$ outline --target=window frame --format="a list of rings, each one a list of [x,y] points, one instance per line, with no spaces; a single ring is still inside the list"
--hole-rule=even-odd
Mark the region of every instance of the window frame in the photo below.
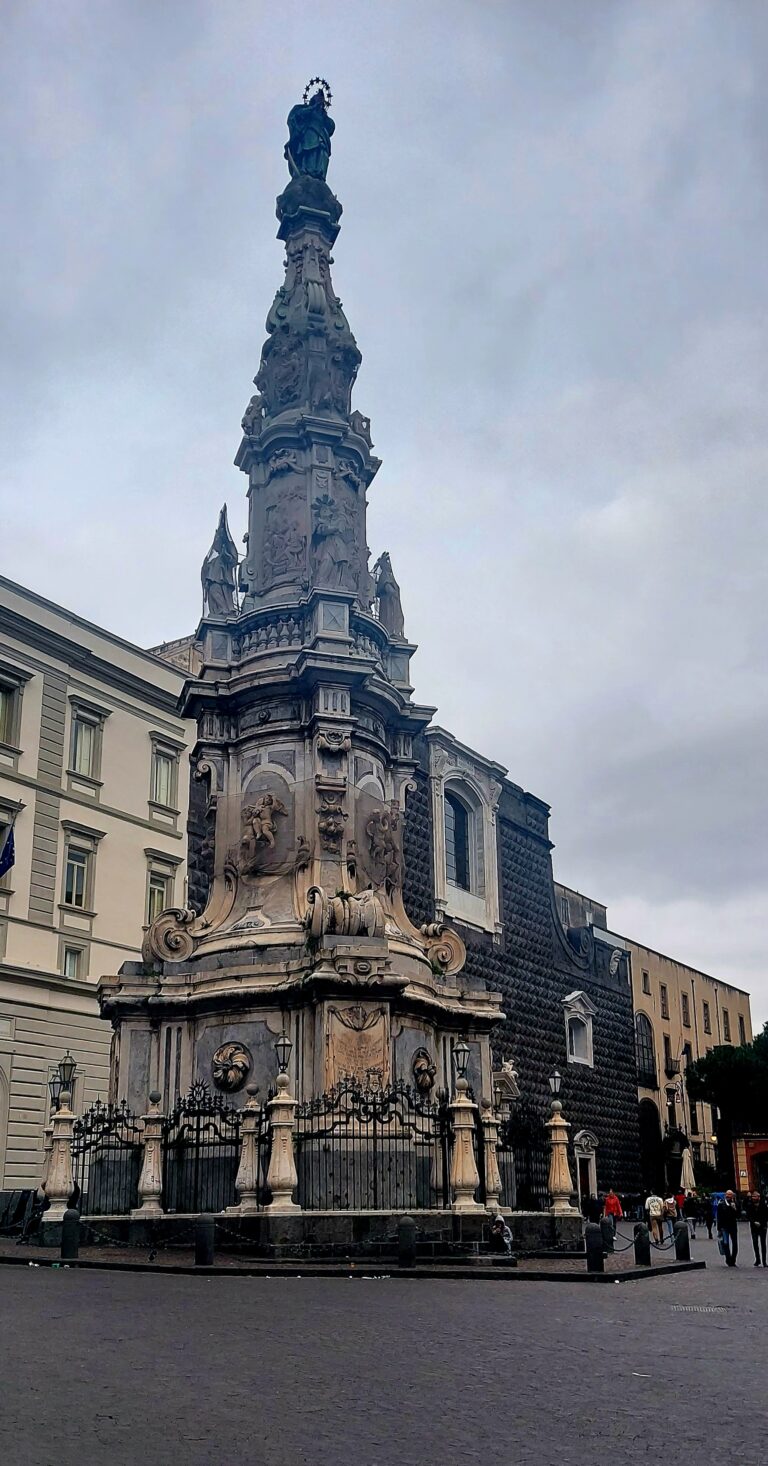
[[[61,968],[62,974],[68,981],[78,981],[82,980],[82,974],[81,970],[84,950],[81,946],[76,946],[70,943],[64,943],[62,950],[62,955]],[[68,964],[68,959],[72,955],[75,959],[75,972],[70,972],[67,970]]]
[[[97,914],[95,908],[96,857],[98,844],[104,836],[104,832],[89,828],[66,818],[61,823],[64,832],[60,910],[64,913],[81,917],[93,918]],[[84,906],[79,906],[66,901],[67,881],[67,874],[70,852],[85,855]]]
[[[723,1007],[721,1011],[722,1017],[723,1035],[725,1042],[730,1043],[732,1042],[731,1036],[730,1019],[729,1010]]]
[[[474,821],[474,812],[452,787],[445,789],[444,802],[445,871],[447,884],[473,895],[480,894],[473,886],[473,878],[476,874],[476,863],[473,859]],[[463,837],[461,841],[462,847],[460,861],[457,835],[460,830]],[[449,841],[449,823],[452,827],[452,839]],[[459,879],[459,868],[466,879]],[[452,864],[455,878],[450,875]],[[451,813],[451,821],[449,822],[449,810]],[[454,856],[451,860],[451,847]]]
[[[746,1032],[746,1024],[743,1014],[739,1013],[737,1016],[738,1029],[739,1035],[739,1044],[743,1046],[747,1043]]]
[[[150,894],[153,878],[158,877],[166,882],[166,901],[161,910],[172,909],[175,903],[175,884],[178,867],[183,863],[182,858],[158,849],[146,848],[144,853],[147,861],[147,870],[145,888],[144,919],[144,930],[149,927],[153,919],[150,913]]]
[[[21,743],[22,702],[26,685],[31,679],[32,673],[4,661],[0,661],[0,689],[10,695],[10,711],[4,731],[7,736],[0,738],[0,751],[4,756],[0,764],[0,768],[4,766],[16,769],[22,752]]]
[[[174,828],[180,812],[178,806],[180,761],[185,745],[159,732],[153,732],[149,734],[150,740],[149,790],[148,803],[150,818]],[[169,803],[157,798],[156,779],[156,765],[160,758],[168,759],[170,767],[170,776]],[[172,827],[168,818],[172,816]]]
[[[578,990],[565,997],[562,1001],[564,1016],[566,1063],[594,1069],[594,1045],[593,1022],[597,1010],[591,1001],[583,991]],[[583,1025],[585,1032],[585,1045],[586,1053],[583,1058],[571,1051],[571,1022],[578,1019]]]
[[[101,778],[104,725],[110,712],[81,697],[72,695],[70,699],[70,723],[68,743],[67,786],[70,790],[86,791],[96,799],[103,782]],[[88,771],[78,769],[76,763],[78,726],[87,726],[91,731],[91,757]]]
[[[635,1048],[636,1066],[639,1088],[658,1089],[658,1066],[655,1045],[655,1034],[652,1021],[646,1012],[638,1010],[635,1015]],[[646,1059],[650,1056],[650,1063],[644,1067],[641,1056],[642,1050]],[[640,1040],[641,1029],[643,1034],[643,1043]]]
[[[669,1021],[669,999],[668,986],[660,982],[660,1015],[663,1020]]]
[[[703,1030],[705,1034],[712,1034],[711,1017],[711,1010],[709,1001],[702,999],[702,1012]]]
[[[681,1019],[683,1028],[691,1029],[690,995],[686,992],[681,992]]]
[[[643,968],[641,976],[641,986],[643,994],[647,996],[651,996],[651,985],[650,974],[648,970],[644,969]]]

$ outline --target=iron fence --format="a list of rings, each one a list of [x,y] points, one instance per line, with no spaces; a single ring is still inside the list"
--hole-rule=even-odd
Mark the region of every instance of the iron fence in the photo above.
[[[227,1104],[222,1094],[211,1094],[206,1084],[201,1081],[192,1086],[188,1094],[178,1099],[173,1109],[163,1122],[162,1155],[163,1187],[161,1204],[165,1212],[179,1213],[220,1212],[237,1203],[235,1183],[240,1157],[242,1110]],[[257,1143],[265,1176],[267,1129],[262,1108],[257,1111]]]
[[[77,1205],[82,1214],[97,1216],[125,1214],[138,1205],[138,1183],[142,1159],[142,1120],[128,1109],[124,1100],[120,1105],[106,1104],[98,1100],[73,1124],[72,1159]]]
[[[551,1152],[545,1127],[539,1116],[518,1105],[500,1129],[499,1166],[502,1179],[502,1205],[525,1211],[544,1211],[549,1209],[550,1199],[548,1186]]]
[[[431,1103],[402,1082],[386,1087],[374,1085],[364,1087],[355,1078],[346,1078],[327,1093],[297,1106],[295,1126],[299,1203],[305,1210],[401,1210],[441,1208],[449,1205],[450,1116],[446,1103]]]

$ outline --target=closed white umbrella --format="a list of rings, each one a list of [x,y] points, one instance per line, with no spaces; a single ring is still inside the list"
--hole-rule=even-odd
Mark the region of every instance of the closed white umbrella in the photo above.
[[[696,1185],[691,1147],[687,1146],[683,1152],[680,1188],[686,1192],[694,1190]]]

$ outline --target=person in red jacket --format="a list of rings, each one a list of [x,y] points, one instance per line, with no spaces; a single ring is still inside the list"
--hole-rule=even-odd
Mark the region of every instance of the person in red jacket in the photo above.
[[[604,1215],[611,1218],[614,1235],[616,1234],[617,1223],[623,1216],[623,1210],[618,1196],[612,1188],[610,1188],[605,1199],[604,1208]]]

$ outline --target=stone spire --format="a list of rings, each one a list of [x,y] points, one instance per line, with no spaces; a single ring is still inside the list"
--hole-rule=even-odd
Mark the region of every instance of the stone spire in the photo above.
[[[365,522],[366,490],[380,464],[371,453],[369,421],[351,408],[351,392],[362,358],[331,279],[332,247],[337,237],[342,207],[325,180],[334,123],[327,113],[330,94],[323,83],[309,100],[293,108],[288,118],[289,140],[285,152],[292,178],[277,201],[278,237],[286,244],[285,282],[278,290],[266,321],[267,336],[255,382],[258,390],[243,415],[243,438],[235,463],[249,475],[250,510],[247,553],[240,572],[245,612],[275,599],[291,600],[317,587],[347,592],[367,611],[375,592],[368,565]]]

